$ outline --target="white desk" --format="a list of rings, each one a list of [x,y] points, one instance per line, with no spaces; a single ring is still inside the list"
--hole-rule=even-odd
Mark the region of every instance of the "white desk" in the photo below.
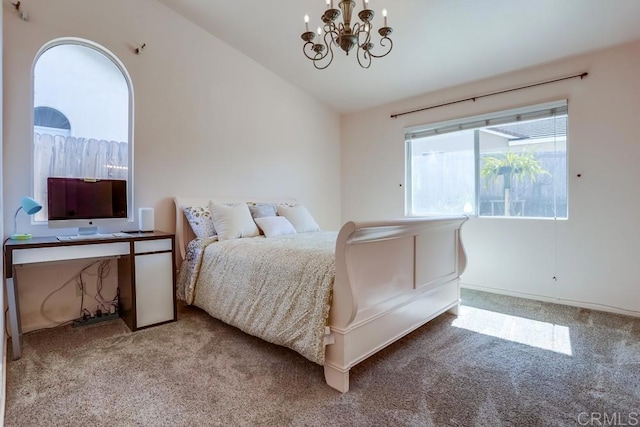
[[[116,237],[108,239],[60,241],[55,237],[44,237],[25,240],[6,240],[4,247],[5,277],[14,360],[20,358],[22,351],[22,334],[16,273],[15,266],[23,264],[90,258],[118,257],[119,314],[133,332],[138,329],[177,320],[177,313],[175,295],[175,235],[162,232],[150,233],[130,233],[128,237]]]

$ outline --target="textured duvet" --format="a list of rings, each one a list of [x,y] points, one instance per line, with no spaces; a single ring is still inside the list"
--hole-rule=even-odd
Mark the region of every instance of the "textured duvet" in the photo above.
[[[204,240],[195,240],[189,244],[185,260],[180,271],[178,283],[178,297],[205,310],[212,316],[266,341],[292,349],[315,363],[324,364],[324,334],[330,306],[331,292],[335,275],[335,246],[337,233],[320,231],[268,238],[258,237],[219,241],[215,238]]]

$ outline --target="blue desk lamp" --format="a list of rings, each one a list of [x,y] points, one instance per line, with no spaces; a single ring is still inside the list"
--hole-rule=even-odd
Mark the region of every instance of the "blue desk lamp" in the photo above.
[[[42,205],[41,205],[31,197],[23,197],[21,201],[21,205],[16,211],[14,217],[14,234],[10,235],[10,239],[15,240],[26,240],[32,238],[32,235],[29,233],[25,233],[17,234],[17,218],[18,214],[21,209],[25,211],[28,215],[32,215],[38,212],[42,209]]]

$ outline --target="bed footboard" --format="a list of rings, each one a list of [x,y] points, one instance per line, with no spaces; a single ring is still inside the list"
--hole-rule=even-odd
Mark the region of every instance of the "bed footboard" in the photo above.
[[[343,393],[349,390],[349,370],[356,364],[432,319],[446,311],[457,314],[459,303],[459,277],[466,265],[466,257],[460,236],[462,224],[469,218],[465,216],[454,216],[365,223],[347,222],[340,230],[336,244],[336,274],[329,320],[333,344],[326,345],[324,370],[327,384]]]

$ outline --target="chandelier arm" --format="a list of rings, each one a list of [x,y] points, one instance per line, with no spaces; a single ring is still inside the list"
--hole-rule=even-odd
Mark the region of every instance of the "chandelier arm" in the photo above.
[[[391,39],[388,37],[383,37],[380,41],[380,46],[384,48],[387,44],[386,42],[388,42],[388,49],[385,53],[379,55],[373,54],[371,51],[367,52],[374,58],[380,58],[384,57],[390,53],[393,47],[393,43]]]
[[[346,28],[343,23],[339,23],[339,25],[335,26],[334,30],[333,31],[333,40],[337,47],[338,46],[339,46],[338,38],[341,33],[342,35],[345,31],[345,27]]]
[[[316,69],[321,70],[325,69],[332,63],[334,55],[331,41],[327,42],[327,37],[332,33],[331,29],[329,32],[325,31],[323,39],[324,46],[326,47],[326,53],[320,57],[316,55],[316,58],[312,58],[313,64]],[[319,65],[324,59],[329,58],[326,65]]]
[[[313,56],[307,53],[307,49],[308,50],[311,52],[313,52],[313,48],[314,44],[313,42],[306,42],[303,46],[303,52],[306,57],[311,60],[315,60],[314,59],[316,55],[314,51]]]
[[[353,32],[358,38],[358,45],[363,46],[371,42],[371,38],[371,32],[370,34],[371,25],[367,23],[356,23],[353,28]],[[362,35],[365,39],[361,42]]]
[[[339,46],[338,42],[338,38],[340,34],[341,29],[334,25],[332,25],[327,28],[325,28],[325,32],[324,39],[325,43],[330,50],[332,46]],[[327,38],[329,38],[328,42]]]
[[[371,66],[372,60],[370,52],[366,49],[362,48],[359,44],[358,46],[356,55],[358,63],[362,68],[367,69]]]
[[[312,51],[308,53],[307,52],[304,48],[303,51],[304,55],[309,59],[313,61],[320,61],[324,59],[328,54],[328,52],[327,52],[323,54],[320,52],[315,50],[314,48],[315,44],[311,43],[311,45],[308,49]]]
[[[335,40],[339,34],[339,31],[337,26],[332,22],[324,25],[324,36],[323,38],[326,45],[328,46],[332,43],[335,43],[334,39]],[[329,42],[327,42],[327,36],[330,36]]]
[[[314,60],[313,63],[314,67],[319,70],[323,70],[329,67],[329,66],[332,62],[333,58],[333,55],[331,55],[331,57],[329,61],[323,66],[319,66],[317,61]]]
[[[315,37],[306,42],[303,48],[303,52],[308,59],[314,61],[314,65],[319,61],[323,60],[329,55],[331,56],[331,60],[328,62],[331,62],[333,56],[333,52],[331,48],[331,44],[326,41],[327,34],[325,31],[325,35],[322,39],[319,35],[318,43],[314,43]]]

